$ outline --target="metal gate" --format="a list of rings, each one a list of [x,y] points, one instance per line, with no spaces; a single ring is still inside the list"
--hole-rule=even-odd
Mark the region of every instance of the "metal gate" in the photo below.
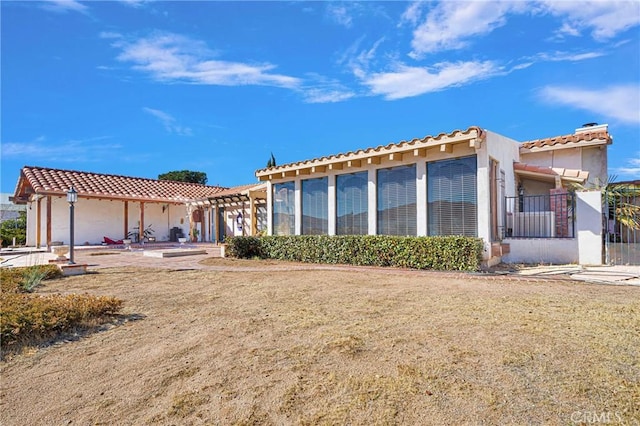
[[[608,186],[603,197],[604,205],[603,211],[604,221],[603,226],[605,263],[611,265],[640,265],[640,184],[634,183],[615,183]]]

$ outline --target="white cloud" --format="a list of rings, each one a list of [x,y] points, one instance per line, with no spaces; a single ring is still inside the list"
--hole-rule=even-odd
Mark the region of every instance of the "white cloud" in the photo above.
[[[140,7],[149,1],[147,0],[117,0],[124,4],[128,6],[135,7],[135,8]]]
[[[304,91],[305,102],[310,103],[332,103],[341,102],[349,99],[355,96],[354,92],[347,90],[332,89],[318,88],[311,88]]]
[[[332,21],[347,28],[351,27],[353,21],[349,11],[345,5],[339,5],[332,3],[328,3],[326,10],[327,14]]]
[[[560,17],[564,20],[558,33],[562,35],[576,36],[581,34],[581,30],[590,31],[592,36],[597,40],[604,41],[612,38],[624,31],[640,24],[640,2],[634,1],[543,1],[539,3],[544,11],[553,15]]]
[[[493,76],[503,72],[494,62],[488,61],[481,62],[475,61],[448,63],[440,63],[431,68],[412,67],[401,64],[396,65],[394,70],[390,72],[373,73],[363,78],[363,84],[369,86],[372,94],[382,95],[389,100],[405,98],[442,90],[446,88],[460,86],[475,81]]]
[[[629,177],[632,179],[640,179],[640,152],[637,152],[635,158],[632,158],[626,161],[626,166],[620,167],[614,169],[615,174],[619,177],[622,176]]]
[[[414,31],[411,45],[413,49],[410,56],[418,58],[427,53],[463,48],[467,45],[471,37],[487,34],[506,23],[506,14],[510,11],[523,6],[517,2],[475,1],[465,2],[451,1],[439,3],[428,12],[426,18]],[[403,19],[413,22],[418,22],[417,14],[419,10],[413,3],[405,12]]]
[[[204,42],[171,33],[164,33],[145,38],[141,38],[130,42],[119,40],[113,43],[114,47],[122,49],[117,59],[123,62],[133,63],[133,68],[148,74],[156,80],[167,82],[182,82],[194,84],[235,86],[240,85],[264,85],[288,88],[297,88],[301,82],[298,78],[269,72],[277,67],[271,64],[252,64],[219,60],[215,59],[216,53],[209,49]]]
[[[163,111],[146,107],[142,107],[143,111],[155,117],[162,123],[165,128],[169,133],[174,133],[183,136],[192,136],[192,131],[190,128],[181,126],[179,125],[174,117]]]
[[[544,101],[553,104],[560,104],[575,108],[580,109],[625,123],[630,124],[640,124],[640,86],[635,84],[604,87],[599,89],[588,89],[573,87],[549,86],[542,89],[539,94]]]
[[[113,155],[113,151],[121,149],[123,147],[118,144],[105,144],[103,141],[111,138],[107,136],[96,137],[83,139],[72,139],[59,142],[48,142],[44,136],[40,136],[33,140],[28,142],[3,142],[1,148],[3,157],[7,158],[14,157],[19,157],[26,162],[42,160],[66,162],[83,161],[88,161],[108,155]]]
[[[88,12],[88,7],[78,1],[74,0],[45,0],[45,3],[42,7],[47,10],[65,13],[69,11],[84,13]]]

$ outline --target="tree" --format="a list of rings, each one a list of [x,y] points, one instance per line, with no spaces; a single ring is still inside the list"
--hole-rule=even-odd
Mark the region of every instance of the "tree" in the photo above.
[[[24,245],[26,242],[26,212],[20,212],[20,216],[15,219],[11,219],[3,221],[0,226],[0,240],[2,240],[2,248],[12,244],[15,236],[17,245]]]
[[[180,171],[172,171],[161,174],[158,177],[159,180],[175,181],[182,182],[195,183],[205,185],[208,179],[206,173],[202,172],[193,171],[185,170]]]
[[[266,168],[269,168],[276,167],[276,160],[272,152],[271,155],[271,156],[267,163]]]

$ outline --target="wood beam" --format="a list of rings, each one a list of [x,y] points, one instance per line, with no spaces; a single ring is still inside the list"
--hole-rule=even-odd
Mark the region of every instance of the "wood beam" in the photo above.
[[[347,167],[351,168],[354,167],[361,167],[361,160],[359,159],[355,159],[357,160],[349,160],[347,163]]]
[[[388,158],[389,158],[390,161],[402,161],[403,159],[403,154],[401,153],[391,153]]]
[[[374,156],[376,157],[369,157],[367,160],[367,164],[371,165],[372,164],[380,164],[381,162],[381,158],[378,156]]]
[[[427,151],[427,149],[425,148],[415,148],[413,154],[414,152],[414,157],[426,157]]]
[[[440,147],[440,152],[445,153],[452,153],[453,151],[453,145],[451,144],[441,144]]]
[[[330,164],[329,167],[330,170],[342,170],[344,166],[344,163],[332,163],[334,164]]]
[[[284,178],[288,177],[292,177],[296,176],[296,171],[292,170],[290,171],[285,171],[281,173],[282,177]]]
[[[322,165],[323,166],[313,166],[312,169],[312,173],[325,172],[326,170],[326,166]]]
[[[310,167],[305,169],[300,169],[296,170],[296,175],[309,175],[311,171]]]

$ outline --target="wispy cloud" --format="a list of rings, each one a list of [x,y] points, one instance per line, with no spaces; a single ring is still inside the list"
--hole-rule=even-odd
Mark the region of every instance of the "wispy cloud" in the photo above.
[[[231,86],[244,85],[266,85],[293,89],[298,87],[301,83],[301,79],[271,72],[277,67],[271,64],[256,64],[226,61],[217,59],[218,54],[210,49],[204,42],[173,33],[163,33],[130,41],[118,40],[113,43],[114,47],[120,49],[120,54],[116,57],[120,61],[133,64],[133,68],[149,75],[155,80],[165,82],[181,82],[194,84]]]
[[[410,55],[416,59],[428,53],[464,48],[472,37],[487,34],[506,23],[506,13],[521,6],[516,2],[480,1],[462,2],[452,1],[438,3],[435,7],[429,10],[422,23],[420,23],[414,31],[411,44],[413,49]],[[415,24],[421,21],[418,16],[423,8],[415,5],[409,6],[402,19]]]
[[[183,136],[192,136],[192,131],[189,127],[185,127],[178,124],[175,118],[169,114],[163,111],[146,107],[142,107],[143,111],[153,116],[158,119],[169,133],[174,133]]]
[[[345,4],[328,3],[326,9],[327,15],[331,20],[339,25],[349,28],[352,26],[353,20],[349,10]]]
[[[637,152],[635,158],[628,159],[625,166],[616,168],[614,168],[614,173],[619,177],[624,176],[623,180],[629,177],[633,179],[640,179],[640,152]]]
[[[604,87],[597,89],[586,89],[577,87],[547,86],[540,90],[539,95],[543,101],[553,104],[559,104],[591,112],[626,124],[640,124],[640,85],[633,84]]]
[[[427,93],[439,91],[451,87],[459,86],[496,75],[504,71],[492,61],[468,61],[470,62],[440,63],[430,67],[413,67],[398,63],[393,71],[376,73],[364,76],[362,82],[370,88],[372,94],[383,95],[386,99],[391,100],[421,95]]]
[[[401,18],[401,23],[408,23],[415,27],[413,34],[411,57],[418,58],[430,53],[465,48],[477,37],[485,35],[506,24],[509,16],[528,13],[540,16],[551,15],[561,19],[561,26],[555,31],[558,36],[581,36],[583,32],[589,32],[592,37],[599,41],[606,41],[631,28],[640,24],[640,2],[634,1],[568,1],[545,0],[541,1],[451,1],[441,2],[430,8],[421,2],[413,3],[407,8]]]
[[[589,31],[594,39],[602,41],[610,39],[628,29],[640,24],[640,2],[634,1],[540,1],[540,6],[545,12],[563,18],[562,26],[556,32],[562,36],[579,36],[584,31]]]
[[[112,137],[105,136],[81,139],[70,139],[61,141],[51,142],[44,136],[40,136],[31,141],[25,142],[3,142],[1,148],[2,156],[6,158],[19,157],[23,158],[25,162],[29,162],[42,160],[64,162],[87,161],[92,161],[107,155],[112,156],[115,150],[119,150],[123,147],[118,144],[108,144],[104,142]]]
[[[78,1],[74,0],[44,0],[45,2],[42,6],[44,9],[60,13],[65,13],[70,11],[75,12],[84,13],[88,12],[88,7]]]

